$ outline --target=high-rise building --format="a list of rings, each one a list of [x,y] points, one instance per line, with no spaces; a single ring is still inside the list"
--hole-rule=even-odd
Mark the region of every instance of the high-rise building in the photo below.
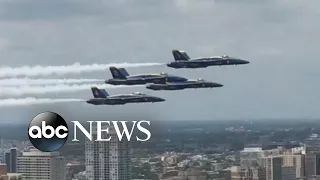
[[[11,159],[10,161],[11,157],[10,152],[6,152],[4,156],[5,162],[5,163],[7,166],[7,172],[10,173],[11,173]]]
[[[10,151],[5,153],[4,156],[4,161],[7,166],[7,172],[10,173],[16,173],[17,171],[17,160],[18,152],[17,148],[14,147],[10,149]]]
[[[17,173],[17,157],[18,153],[17,148],[11,148],[10,151],[10,173]]]
[[[282,156],[283,162],[283,166],[294,166],[296,169],[296,178],[300,178],[304,177],[304,173],[305,159],[305,155],[301,154],[285,154],[283,155]]]
[[[282,166],[281,172],[282,180],[294,180],[298,179],[296,177],[296,167],[294,166]]]
[[[313,153],[319,153],[320,151],[320,137],[316,134],[314,134],[309,137],[309,138],[305,140],[305,148],[306,154]]]
[[[315,163],[316,167],[315,165],[315,171],[317,176],[320,176],[320,151],[318,155],[317,153],[315,156]]]
[[[262,166],[265,168],[266,172],[266,180],[282,180],[282,172],[281,174],[282,166],[282,157],[280,156],[267,156],[269,157],[265,157],[261,158]]]
[[[305,162],[306,164],[305,163],[306,170],[305,168],[306,173],[306,177],[310,178],[308,179],[312,178],[316,177],[316,176],[320,178],[320,151],[319,154],[313,153],[314,154],[310,154],[312,153],[306,154]]]
[[[21,157],[17,157],[17,171],[23,175],[23,179],[28,180],[33,180],[37,179],[46,180],[65,180],[66,178],[65,168],[66,162],[65,158],[60,156],[58,152],[42,152],[35,149],[31,149],[27,152],[23,152]]]
[[[320,152],[320,138],[317,134],[313,135],[309,138],[305,140],[305,173],[306,177],[312,177],[316,175],[320,175],[320,173],[319,171],[318,173],[317,170],[317,166],[319,167],[319,161],[317,160],[319,156]],[[320,169],[318,167],[318,172]]]
[[[93,140],[97,138],[97,133],[93,131],[92,133],[93,141],[86,140],[85,144],[86,172],[86,176],[87,180],[131,180],[131,149],[130,144],[124,136],[121,142],[116,135],[115,130],[109,127],[109,133],[102,132],[102,139],[107,139],[111,136],[111,141],[107,141],[99,142]]]

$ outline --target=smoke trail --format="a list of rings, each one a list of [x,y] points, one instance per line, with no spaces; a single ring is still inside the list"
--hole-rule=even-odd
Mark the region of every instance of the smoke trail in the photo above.
[[[39,104],[49,104],[58,103],[75,102],[82,102],[86,100],[80,99],[39,99],[32,97],[26,97],[28,98],[16,99],[4,99],[0,100],[0,107],[19,106],[17,105],[23,106]]]
[[[87,83],[102,82],[105,80],[103,79],[39,79],[21,78],[12,78],[10,79],[4,79],[0,80],[0,86],[13,86],[38,85],[42,85],[59,84],[68,84]]]
[[[0,77],[7,77],[28,76],[46,76],[55,74],[60,75],[62,75],[70,73],[80,73],[84,72],[101,71],[108,69],[110,66],[123,67],[138,67],[151,66],[164,65],[160,63],[120,63],[104,64],[100,64],[82,65],[79,63],[75,63],[75,64],[63,66],[32,66],[34,67],[27,66],[14,68],[10,67],[1,67],[0,70]]]
[[[29,86],[9,87],[1,87],[0,90],[0,96],[19,96],[27,94],[39,94],[54,93],[73,92],[81,91],[86,90],[90,90],[91,87],[95,86],[95,87],[108,89],[113,88],[132,87],[138,87],[142,85],[130,86],[116,86],[105,84],[92,84],[72,85],[68,85],[62,84],[60,85],[38,86]]]

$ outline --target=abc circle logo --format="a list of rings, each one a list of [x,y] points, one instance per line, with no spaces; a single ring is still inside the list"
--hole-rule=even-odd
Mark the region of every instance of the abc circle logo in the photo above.
[[[68,138],[68,127],[66,122],[59,114],[52,112],[42,112],[32,119],[29,125],[28,129],[28,133],[29,139],[33,146],[39,150],[45,152],[51,152],[59,150],[59,149],[64,145]]]

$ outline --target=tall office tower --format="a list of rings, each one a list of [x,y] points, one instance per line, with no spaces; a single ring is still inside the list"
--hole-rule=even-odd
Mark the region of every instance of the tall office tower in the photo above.
[[[5,156],[4,159],[5,159],[5,163],[7,166],[7,172],[10,173],[11,173],[11,160],[10,162],[11,157],[10,152],[6,152],[4,156]]]
[[[265,168],[266,172],[266,180],[282,180],[282,172],[281,174],[282,166],[282,157],[280,156],[267,156],[269,157],[265,157],[261,158],[261,163],[264,168]]]
[[[296,170],[296,178],[300,178],[304,177],[305,158],[305,155],[301,154],[286,154],[282,155],[283,162],[283,166],[295,166]]]
[[[17,148],[11,148],[10,151],[10,171],[11,169],[10,173],[16,173],[17,171],[17,152],[18,154]]]
[[[240,166],[243,167],[250,167],[260,165],[260,160],[263,155],[264,152],[263,152],[262,148],[261,148],[255,147],[257,148],[244,148],[244,150],[240,151]]]
[[[42,152],[38,150],[34,149],[30,149],[28,152],[23,152],[21,157],[17,157],[17,171],[23,175],[23,179],[28,180],[33,180],[37,179],[46,180],[65,180],[66,178],[65,168],[66,162],[65,158],[60,156],[58,152]]]
[[[315,175],[319,175],[320,175],[320,171],[319,174],[317,174],[317,160],[318,155],[316,154],[320,154],[320,137],[317,135],[315,134],[311,136],[307,139],[305,141],[305,173],[306,177],[312,177]],[[319,167],[319,163],[318,161],[318,165]]]
[[[112,140],[108,141],[100,142],[94,141],[97,137],[97,132],[92,131],[92,141],[86,139],[85,145],[86,171],[86,176],[87,180],[131,180],[131,147],[125,136],[123,138],[121,142],[116,135],[115,130],[109,127],[109,134],[102,132],[102,139],[108,139],[110,136]]]

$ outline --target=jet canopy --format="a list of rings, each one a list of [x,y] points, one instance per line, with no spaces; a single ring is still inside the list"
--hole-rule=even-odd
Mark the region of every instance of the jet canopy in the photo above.
[[[169,75],[167,73],[163,72],[161,72],[160,75]]]
[[[225,58],[229,58],[231,57],[227,55],[223,55],[220,57]]]
[[[204,81],[204,79],[200,78],[198,78],[198,81]]]
[[[138,95],[144,95],[144,93],[139,92],[135,92],[131,94]]]

